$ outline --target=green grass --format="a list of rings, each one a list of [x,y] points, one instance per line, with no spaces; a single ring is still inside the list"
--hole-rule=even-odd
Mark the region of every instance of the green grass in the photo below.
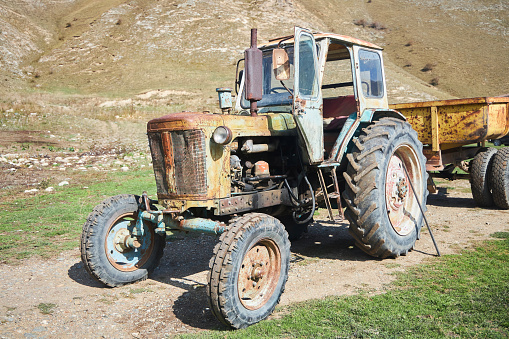
[[[38,308],[41,313],[46,315],[51,314],[55,311],[54,310],[57,306],[56,304],[50,303],[41,303],[37,305],[36,308]]]
[[[79,246],[79,242],[82,226],[88,214],[92,211],[93,207],[109,196],[125,193],[140,194],[145,191],[154,198],[156,193],[154,177],[151,168],[142,170],[129,172],[115,172],[107,174],[98,183],[97,179],[85,189],[81,186],[71,186],[57,187],[55,193],[40,194],[34,197],[19,199],[0,204],[0,212],[2,216],[2,223],[0,223],[0,251],[2,255],[1,261],[9,263],[36,255],[47,258],[54,256],[62,251]]]
[[[350,297],[334,297],[306,302],[278,309],[273,320],[263,321],[244,330],[205,332],[197,337],[234,338],[276,338],[312,337],[335,338],[447,338],[451,337],[474,338],[509,338],[509,253],[509,232],[501,232],[493,235],[503,240],[484,242],[476,248],[458,255],[450,255],[430,260],[427,264],[423,264],[410,269],[404,273],[398,273],[398,279],[390,290],[381,295],[369,295],[365,292]]]

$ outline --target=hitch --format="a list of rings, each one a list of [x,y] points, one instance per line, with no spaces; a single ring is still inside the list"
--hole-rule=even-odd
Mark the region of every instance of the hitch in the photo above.
[[[155,210],[151,210],[150,203],[158,203],[156,201],[149,199],[147,193],[144,191],[139,200],[139,206],[138,213],[132,233],[122,242],[122,246],[133,248],[139,248],[141,245],[141,239],[144,235],[145,231],[143,225],[144,222],[150,222],[156,233],[160,235],[165,235],[167,231],[171,231],[200,232],[210,234],[218,235],[226,231],[227,225],[222,222],[204,218],[195,217],[190,213],[178,214],[174,211],[166,210],[161,211]]]

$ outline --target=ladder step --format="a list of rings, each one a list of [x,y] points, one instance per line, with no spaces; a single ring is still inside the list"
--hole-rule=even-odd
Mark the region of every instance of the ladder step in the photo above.
[[[318,164],[318,168],[336,167],[340,165],[340,163],[330,159],[323,162],[319,165]]]
[[[340,198],[340,194],[336,192],[333,192],[328,194],[329,198]]]

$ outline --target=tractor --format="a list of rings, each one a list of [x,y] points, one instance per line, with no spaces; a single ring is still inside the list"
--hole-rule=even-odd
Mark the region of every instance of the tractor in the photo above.
[[[338,34],[316,33],[296,26],[293,35],[272,40],[259,47],[256,29],[251,30],[251,45],[237,65],[234,101],[231,88],[217,88],[220,112],[185,112],[166,115],[148,122],[147,131],[157,189],[157,200],[149,198],[145,192],[140,195],[124,194],[109,198],[94,208],[84,224],[81,241],[81,254],[86,271],[103,284],[113,287],[144,280],[157,267],[162,256],[167,232],[199,232],[218,236],[219,240],[213,251],[208,278],[207,293],[211,311],[218,320],[233,328],[243,328],[267,318],[278,304],[287,280],[290,261],[290,241],[298,240],[312,223],[317,207],[326,208],[331,221],[349,220],[349,231],[357,246],[371,256],[383,258],[407,255],[420,235],[427,195],[426,161],[417,134],[401,113],[388,107],[388,103],[381,48],[371,43]]]

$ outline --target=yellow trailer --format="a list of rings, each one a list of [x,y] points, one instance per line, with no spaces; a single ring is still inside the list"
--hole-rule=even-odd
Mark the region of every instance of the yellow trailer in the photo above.
[[[451,164],[460,165],[462,161],[474,157],[486,140],[497,139],[509,133],[509,97],[480,97],[475,98],[394,104],[389,108],[399,111],[407,118],[413,129],[417,131],[419,139],[424,144],[424,152],[427,159],[427,171],[443,170],[445,165]],[[477,143],[477,147],[462,147]]]
[[[485,97],[411,103],[393,104],[390,108],[401,112],[409,121],[424,146],[423,152],[427,159],[426,167],[427,171],[443,171],[452,170],[458,166],[469,173],[473,197],[477,204],[482,207],[489,207],[495,205],[500,208],[509,209],[509,146],[503,149],[487,148],[485,144],[487,140],[497,139],[509,134],[509,97]],[[431,181],[427,187],[432,193],[435,188]]]

